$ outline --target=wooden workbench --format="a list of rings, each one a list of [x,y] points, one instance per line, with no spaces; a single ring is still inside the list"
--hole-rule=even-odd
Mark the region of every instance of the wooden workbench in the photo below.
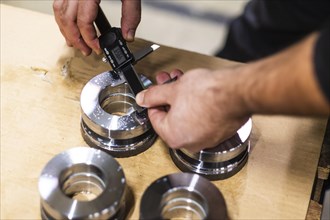
[[[91,77],[107,69],[98,56],[84,57],[72,49],[67,47],[52,16],[12,7],[1,4],[1,204],[1,219],[40,219],[39,206],[39,195],[37,185],[40,172],[48,161],[55,155],[74,146],[86,146],[80,134],[80,111],[79,98],[81,89]],[[320,119],[273,116],[253,116],[252,149],[248,163],[238,174],[227,180],[213,182],[222,192],[226,201],[230,217],[234,219],[304,219],[307,211],[318,161],[326,120]],[[139,214],[140,197],[149,184],[163,175],[180,172],[172,162],[169,156],[167,146],[159,138],[150,149],[143,153],[131,158],[117,159],[124,169],[129,185],[135,194],[136,204],[131,219],[137,219]],[[197,67],[222,68],[236,63],[163,46],[136,66],[138,71],[152,78],[157,71],[178,68],[185,70]],[[131,47],[135,49],[149,43],[139,40]]]

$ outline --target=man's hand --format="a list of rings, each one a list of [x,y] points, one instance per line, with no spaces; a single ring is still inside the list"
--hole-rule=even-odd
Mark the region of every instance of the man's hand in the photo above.
[[[248,120],[249,114],[242,111],[244,106],[240,106],[241,102],[233,95],[231,86],[228,82],[235,80],[235,73],[226,74],[225,71],[217,73],[206,69],[197,69],[189,71],[183,76],[181,71],[176,70],[170,73],[162,72],[158,74],[157,79],[158,84],[162,84],[171,78],[178,76],[178,80],[168,84],[154,86],[138,94],[137,99],[137,103],[141,106],[149,108],[148,114],[154,129],[165,142],[172,148],[185,148],[195,152],[205,148],[213,147],[235,134],[238,129]]]
[[[62,34],[65,38],[68,46],[72,46],[80,50],[85,55],[90,55],[93,50],[100,55],[101,51],[95,28],[93,24],[96,18],[98,11],[98,6],[101,0],[54,0],[53,7],[56,21]],[[121,25],[123,37],[128,41],[133,41],[136,29],[141,19],[141,4],[140,0],[122,0],[122,12]]]
[[[206,69],[197,69],[189,71],[181,77],[182,72],[175,71],[169,75],[163,72],[158,75],[158,82],[163,83],[175,75],[181,76],[177,81],[167,84],[154,86],[138,94],[136,100],[138,105],[149,108],[149,117],[156,132],[173,148],[185,148],[195,151],[214,146],[234,134],[252,114],[273,114],[330,116],[330,104],[322,92],[318,83],[313,62],[313,50],[318,34],[314,33],[298,43],[278,53],[255,62],[230,68],[213,71]]]

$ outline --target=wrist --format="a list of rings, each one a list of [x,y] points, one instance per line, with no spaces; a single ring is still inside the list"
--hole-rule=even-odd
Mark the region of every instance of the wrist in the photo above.
[[[303,115],[317,115],[326,114],[330,111],[326,102],[323,98],[320,89],[317,84],[312,62],[312,56],[313,46],[317,35],[313,34],[300,42],[278,53],[266,58],[236,68],[237,76],[237,91],[242,99],[247,112],[251,114],[270,114]]]
[[[215,71],[215,75],[216,79],[214,80],[216,88],[216,96],[215,100],[221,105],[224,104],[223,100],[226,100],[224,108],[228,109],[228,113],[229,117],[245,119],[246,118],[251,117],[252,113],[254,113],[252,108],[248,101],[246,88],[245,83],[247,81],[246,76],[247,74],[244,73],[243,68],[246,65],[241,65],[228,69],[224,69]]]

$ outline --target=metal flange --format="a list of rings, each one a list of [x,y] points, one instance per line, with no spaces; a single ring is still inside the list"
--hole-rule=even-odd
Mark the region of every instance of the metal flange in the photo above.
[[[135,155],[142,152],[151,146],[155,140],[157,136],[152,127],[147,114],[146,110],[142,112],[138,112],[134,96],[126,83],[119,78],[115,78],[114,72],[110,71],[99,74],[91,79],[85,86],[82,91],[80,100],[82,113],[81,126],[82,135],[87,144],[93,147],[99,148],[116,157],[126,157]],[[144,77],[140,78],[144,85],[150,85],[150,81]]]
[[[152,220],[167,219],[228,219],[226,205],[223,197],[220,191],[207,179],[195,174],[187,173],[177,173],[162,177],[151,184],[145,191],[142,197],[140,207],[140,219],[148,219]]]
[[[206,149],[196,153],[191,152],[185,149],[177,149],[179,150],[170,149],[170,154],[173,161],[179,169],[185,172],[191,172],[199,174],[211,180],[217,180],[229,178],[235,174],[243,168],[247,161],[250,147],[250,143],[249,139],[252,129],[252,121],[250,118],[237,132],[234,136],[223,142],[213,148]]]
[[[41,213],[42,219],[124,219],[129,212],[129,207],[125,197],[127,193],[126,180],[122,168],[114,158],[100,150],[84,147],[77,147],[68,150],[57,155],[49,161],[42,171],[39,180],[39,191],[41,199]]]

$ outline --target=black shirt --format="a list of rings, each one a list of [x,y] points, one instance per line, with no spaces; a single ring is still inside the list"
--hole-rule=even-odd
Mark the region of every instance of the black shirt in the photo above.
[[[329,43],[330,39],[329,33],[330,19],[330,0],[261,0],[253,0],[247,4],[243,14],[231,22],[226,42],[224,48],[215,55],[224,58],[244,62],[256,60],[279,51],[296,42],[304,37],[314,31],[320,31],[320,35],[315,46],[314,53],[314,65],[319,85],[330,103],[330,57],[329,53],[330,49]]]
[[[316,43],[314,51],[314,66],[315,70],[318,80],[320,86],[328,100],[330,103],[330,21],[328,21],[321,30],[320,35]]]

